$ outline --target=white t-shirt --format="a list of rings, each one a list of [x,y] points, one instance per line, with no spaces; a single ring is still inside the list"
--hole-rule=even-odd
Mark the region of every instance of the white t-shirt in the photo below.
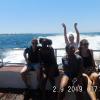
[[[78,44],[74,42],[75,43],[68,43],[76,48],[74,49],[77,50],[79,46],[79,44]]]

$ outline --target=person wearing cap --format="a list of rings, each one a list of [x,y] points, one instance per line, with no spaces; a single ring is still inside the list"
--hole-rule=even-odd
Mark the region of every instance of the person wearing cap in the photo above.
[[[40,68],[40,63],[39,50],[40,48],[36,45],[38,45],[38,43],[37,39],[32,39],[31,43],[32,45],[24,50],[24,57],[26,62],[26,66],[24,66],[24,67],[21,71],[21,75],[24,82],[26,86],[26,87],[30,88],[30,84],[29,81],[30,83],[30,79],[31,78],[27,77],[28,73],[32,70],[32,71],[36,71],[37,75],[37,79],[39,82]]]
[[[62,25],[64,29],[64,36],[66,45],[70,44],[74,46],[75,48],[75,50],[77,50],[79,45],[80,38],[80,34],[77,28],[77,23],[74,24],[74,26],[77,36],[76,43],[74,40],[74,35],[72,34],[69,35],[69,37],[67,37],[66,25],[63,23]]]
[[[67,45],[65,49],[66,51],[66,55],[62,58],[62,62],[64,74],[61,79],[59,90],[58,96],[58,100],[63,100],[63,94],[62,96],[63,92],[64,94],[65,88],[68,84],[70,80],[72,80],[77,77],[82,75],[83,71],[82,68],[83,70],[83,64],[81,56],[80,56],[77,54],[75,54],[75,47],[74,46],[70,44],[71,45]]]

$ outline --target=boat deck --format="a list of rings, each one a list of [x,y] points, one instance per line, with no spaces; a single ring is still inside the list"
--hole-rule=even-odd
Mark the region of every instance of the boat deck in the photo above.
[[[25,85],[22,80],[21,77],[20,72],[23,66],[24,65],[20,66],[16,66],[12,65],[13,66],[5,66],[1,68],[0,69],[0,100],[29,100],[29,98],[36,100],[41,100],[41,98],[42,98],[40,94],[41,94],[39,90],[35,89],[29,90],[25,87]],[[55,93],[49,90],[47,90],[46,93],[45,98],[46,96],[46,100],[57,100],[57,92]],[[73,94],[73,96],[71,95],[69,100],[75,100],[75,96]],[[35,82],[34,86],[36,84]]]
[[[10,67],[6,66],[5,66],[1,68],[0,69],[0,100],[43,100],[40,98],[42,98],[40,94],[41,94],[40,91],[36,89],[36,85],[37,83],[31,83],[34,84],[34,86],[32,90],[30,90],[26,88],[24,83],[21,78],[20,72],[23,66],[23,65],[18,66],[17,64],[17,66],[13,65],[8,66]],[[44,100],[57,100],[57,92],[55,92],[55,93],[49,90],[46,90],[46,94],[45,95],[46,99]],[[66,95],[64,100],[76,100],[76,98],[75,93],[71,92],[73,93],[70,93],[66,92]],[[84,99],[82,100],[90,100],[86,94],[86,92],[84,96],[86,98]],[[33,79],[36,81],[35,76]]]
[[[57,100],[57,93],[53,93],[52,91],[46,91],[45,98],[46,99],[42,99],[42,97],[39,92],[38,90],[30,90],[28,91],[29,90],[25,91],[22,92],[21,90],[21,93],[19,89],[19,91],[17,90],[18,91],[14,90],[13,93],[11,90],[10,92],[4,91],[1,93],[0,94],[0,100]],[[79,100],[81,99],[76,99],[75,93],[66,93],[65,96],[66,97],[62,100]],[[84,99],[82,97],[82,100],[86,100],[90,100],[90,99],[86,93],[84,95]]]

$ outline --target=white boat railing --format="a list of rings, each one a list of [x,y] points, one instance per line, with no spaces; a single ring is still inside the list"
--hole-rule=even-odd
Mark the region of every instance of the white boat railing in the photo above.
[[[59,58],[62,58],[64,56],[60,55],[58,56],[58,51],[60,51],[63,50],[64,52],[65,48],[57,48],[53,50],[55,51],[55,57],[56,57],[56,60],[59,57]],[[97,63],[97,65],[100,65],[100,58],[97,59],[95,59],[95,62]],[[100,50],[93,50],[93,53],[96,53],[97,52],[97,53],[100,53]],[[100,56],[100,54],[99,55]],[[95,58],[95,57],[94,57]]]
[[[9,65],[10,64],[10,65],[13,65],[14,64],[14,65],[25,65],[25,63],[18,63],[16,62],[16,63],[11,63],[9,61],[8,62],[4,62],[4,60],[3,60],[4,58],[0,58],[1,60],[0,60],[0,67],[6,66],[5,65]],[[65,48],[56,48],[54,49],[55,56],[57,60],[57,58],[61,58],[61,57],[64,57],[62,55],[58,55],[58,51],[65,51]],[[99,52],[100,53],[100,50],[93,50],[93,52]],[[100,62],[100,58],[99,59],[95,59],[95,61]],[[22,50],[22,49],[17,49],[17,50]],[[13,49],[13,50],[16,50],[16,49]],[[59,64],[61,64],[60,62]],[[24,50],[24,49],[23,50]]]
[[[59,50],[65,50],[65,48],[58,48],[54,49],[55,51],[55,56],[58,57],[63,57],[61,56],[57,56],[58,49]],[[100,52],[100,50],[93,50],[93,52]]]

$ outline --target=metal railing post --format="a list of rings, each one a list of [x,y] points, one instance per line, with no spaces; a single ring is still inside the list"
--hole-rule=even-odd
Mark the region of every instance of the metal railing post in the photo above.
[[[1,63],[0,67],[3,67],[4,66],[3,59],[2,57],[1,59]]]
[[[55,55],[57,61],[57,49],[55,49]]]

